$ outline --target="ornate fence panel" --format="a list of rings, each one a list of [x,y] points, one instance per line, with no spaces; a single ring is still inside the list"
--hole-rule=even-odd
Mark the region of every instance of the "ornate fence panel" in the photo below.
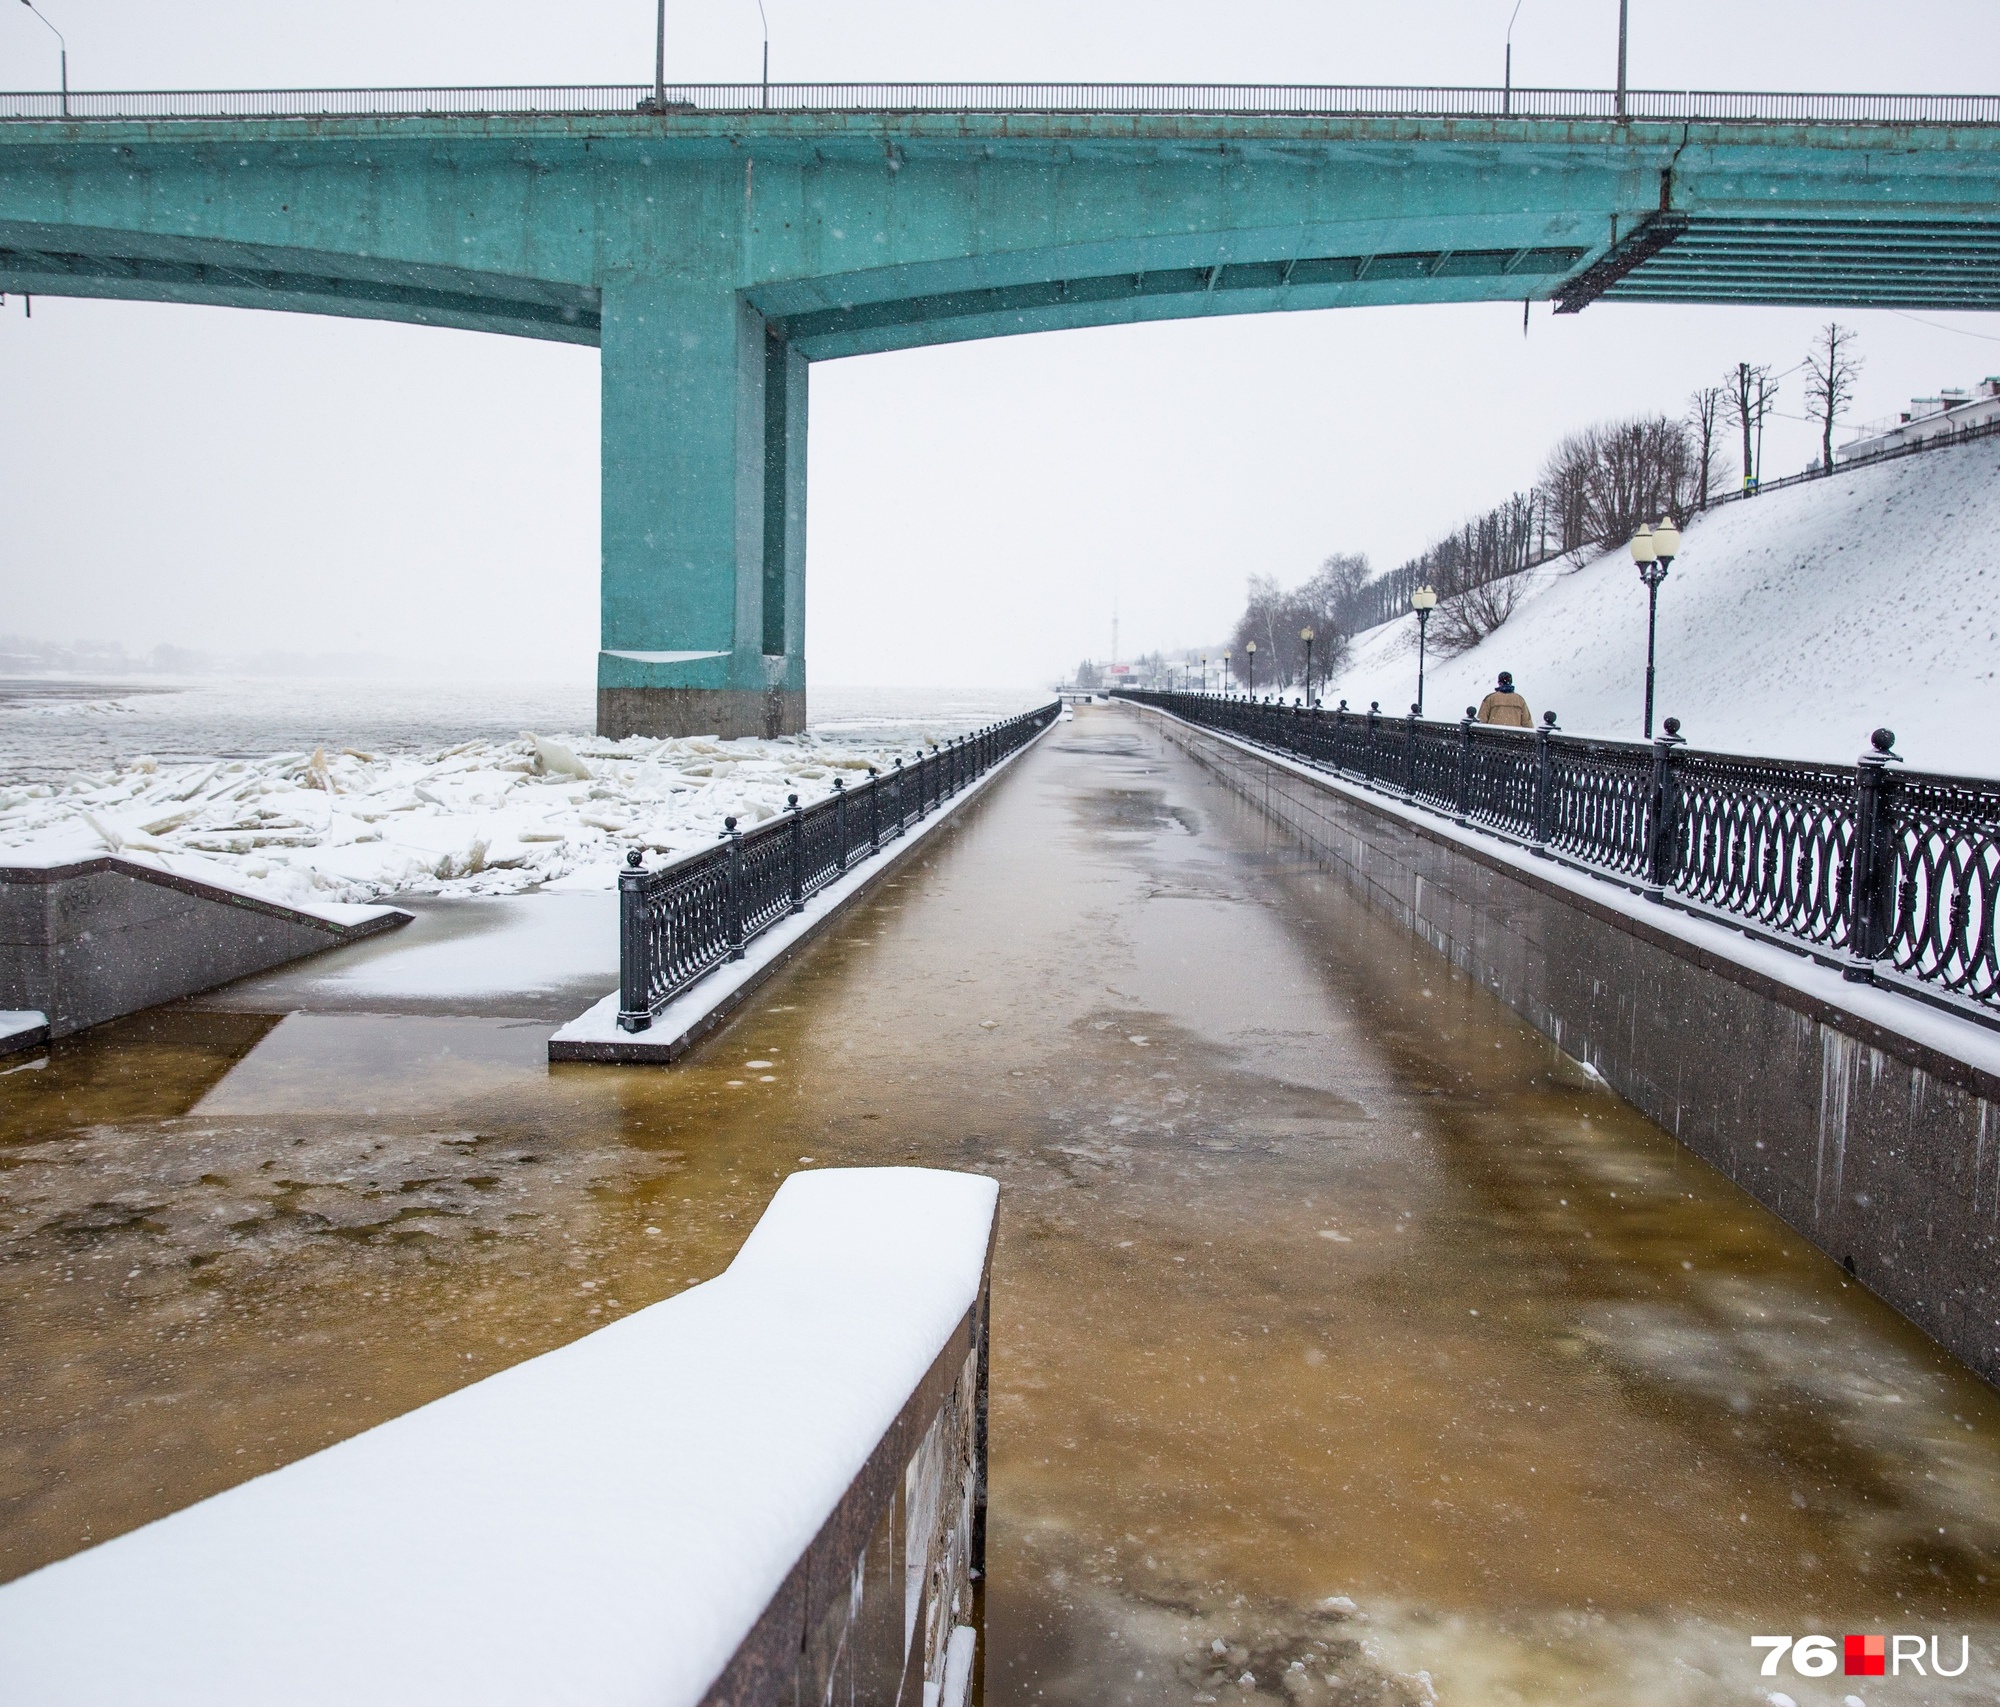
[[[1476,725],[1471,729],[1463,817],[1469,822],[1524,839],[1532,839],[1535,828],[1536,741],[1530,732]]]
[[[1459,766],[1462,743],[1458,727],[1440,723],[1416,722],[1412,729],[1411,798],[1441,811],[1457,811]]]
[[[2000,782],[1894,771],[1893,734],[1876,730],[1871,752],[1851,766],[1696,752],[1681,745],[1671,719],[1664,737],[1650,744],[1588,741],[1542,729],[1531,731],[1350,712],[1294,709],[1223,696],[1120,690],[1121,695],[1263,744],[1604,874],[1636,882],[1655,900],[1671,894],[1840,959],[1849,979],[1885,981],[1990,1019],[2000,1014]]]
[[[1651,747],[1555,738],[1549,742],[1553,784],[1549,812],[1550,828],[1547,845],[1566,854],[1622,874],[1643,875],[1648,869],[1650,817],[1654,776],[1654,757]]]
[[[1897,971],[1985,1004],[2000,1001],[2000,799],[2000,784],[1918,773],[1888,779],[1886,833],[1896,856],[1897,880],[1886,956]]]
[[[1831,948],[1846,947],[1850,924],[1855,792],[1854,768],[1684,752],[1674,754],[1678,823],[1672,889],[1712,907],[1745,916],[1803,940]]]
[[[914,766],[896,765],[850,790],[841,779],[832,796],[800,809],[793,796],[790,810],[746,833],[727,819],[723,843],[653,871],[644,870],[642,850],[631,849],[620,877],[621,957],[619,1025],[629,1031],[642,1031],[665,1005],[723,962],[740,957],[746,945],[921,817],[1049,727],[1061,711],[1058,703],[981,729],[974,736],[923,755]]]

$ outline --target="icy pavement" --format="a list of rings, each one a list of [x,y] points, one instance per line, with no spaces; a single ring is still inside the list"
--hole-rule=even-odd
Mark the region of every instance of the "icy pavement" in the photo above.
[[[1124,712],[1096,707],[1042,741],[936,851],[896,873],[674,1070],[548,1066],[543,998],[509,1015],[484,993],[506,931],[517,982],[562,982],[585,967],[564,933],[610,896],[420,902],[408,931],[214,995],[92,1029],[0,1075],[0,1579],[315,1451],[722,1272],[785,1175],[802,1168],[918,1164],[994,1175],[1006,1201],[994,1261],[987,1699],[1055,1707],[1511,1707],[1696,1707],[1991,1702],[2000,1641],[2000,1398],[1422,943],[1288,850],[1257,814]],[[1959,1680],[1762,1677],[1755,1632],[1969,1634],[1973,1667]]]
[[[532,889],[606,891],[632,848],[671,858],[710,845],[731,816],[746,829],[784,810],[792,794],[804,805],[936,744],[989,719],[959,714],[914,727],[892,720],[777,739],[564,739],[527,732],[512,740],[475,739],[427,753],[401,754],[323,746],[265,757],[171,763],[143,755],[50,780],[0,787],[0,863],[50,863],[116,852],[147,856],[182,876],[209,878],[289,905],[369,901],[391,895],[498,896]]]

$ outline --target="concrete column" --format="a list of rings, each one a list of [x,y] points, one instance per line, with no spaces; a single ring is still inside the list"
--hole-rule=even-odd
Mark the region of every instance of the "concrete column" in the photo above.
[[[615,738],[630,734],[775,735],[803,730],[805,719],[803,625],[806,361],[767,334],[763,319],[730,289],[680,276],[628,273],[604,281],[602,356],[602,637],[598,676],[598,732]]]

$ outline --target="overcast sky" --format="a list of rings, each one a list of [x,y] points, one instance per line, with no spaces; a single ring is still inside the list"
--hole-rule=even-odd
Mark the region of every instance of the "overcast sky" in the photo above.
[[[1108,650],[1115,603],[1127,651],[1206,642],[1229,627],[1250,573],[1300,580],[1330,550],[1360,550],[1385,567],[1531,479],[1554,438],[1597,417],[1666,409],[1741,358],[1791,368],[1825,313],[1600,306],[1560,321],[1505,304],[1272,315],[1041,335],[815,364],[811,400],[808,659],[820,683],[1029,682]],[[0,631],[247,651],[378,652],[494,676],[591,677],[596,647],[597,361],[595,351],[475,334],[258,312],[37,298],[31,320],[13,297],[0,318]],[[1496,83],[1512,0],[1194,4],[1179,0],[1018,0],[1006,5],[768,1],[774,79],[1029,78]],[[280,0],[45,0],[70,42],[72,86],[123,88],[646,80],[653,50],[650,0],[351,0],[340,7]],[[1632,83],[1644,87],[1989,91],[2000,87],[2000,7],[1990,0],[1632,1]],[[1855,418],[1888,414],[1914,394],[2000,372],[2000,316],[1847,313],[1866,361]],[[1615,65],[1616,0],[1522,0],[1514,33],[1516,82],[1604,86]],[[669,1],[669,78],[754,79],[761,45],[756,0]],[[23,6],[0,3],[0,87],[53,87],[55,41]],[[1813,429],[1781,417],[1766,436],[1766,474],[1795,471],[1815,452]],[[1795,376],[1778,407],[1804,413]]]

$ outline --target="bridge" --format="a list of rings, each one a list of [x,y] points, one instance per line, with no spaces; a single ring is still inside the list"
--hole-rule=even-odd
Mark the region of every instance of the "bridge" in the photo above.
[[[600,733],[784,733],[805,723],[806,395],[811,362],[956,340],[1170,318],[1385,304],[1550,300],[1571,313],[1597,302],[1733,302],[1976,310],[2000,307],[2000,97],[1118,85],[736,86],[0,95],[0,291],[217,304],[396,320],[600,346],[603,564],[598,716]]]

